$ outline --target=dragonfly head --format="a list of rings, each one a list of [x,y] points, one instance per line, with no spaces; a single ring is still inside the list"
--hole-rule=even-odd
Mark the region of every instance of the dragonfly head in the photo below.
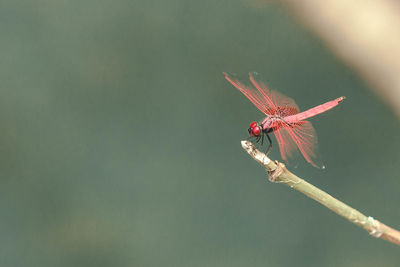
[[[250,136],[259,137],[262,131],[262,130],[261,126],[256,122],[252,122],[250,125],[249,129],[248,130]]]

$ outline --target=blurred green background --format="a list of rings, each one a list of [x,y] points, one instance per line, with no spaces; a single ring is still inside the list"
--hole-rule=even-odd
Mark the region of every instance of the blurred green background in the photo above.
[[[303,28],[278,4],[244,0],[166,1],[99,0],[95,1],[3,0],[0,4],[0,76],[0,225],[0,266],[399,266],[399,249],[394,245],[371,237],[365,232],[306,197],[284,186],[269,183],[263,170],[241,148],[239,141],[247,137],[248,123],[263,116],[251,103],[223,78],[222,71],[236,73],[247,83],[248,71],[259,71],[270,86],[295,99],[302,110],[343,95],[348,97],[340,106],[311,120],[318,133],[321,153],[328,168],[324,171],[314,169],[302,159],[295,173],[364,213],[396,228],[400,226],[398,169],[400,165],[399,121],[385,103],[376,97],[353,71],[339,61],[313,35]],[[280,159],[276,145],[271,157]]]

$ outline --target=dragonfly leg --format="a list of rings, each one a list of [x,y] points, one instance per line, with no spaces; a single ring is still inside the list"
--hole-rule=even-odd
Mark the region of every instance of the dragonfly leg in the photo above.
[[[261,147],[263,144],[264,138],[264,134],[262,134],[261,137]]]
[[[272,148],[272,141],[268,134],[266,133],[265,135],[267,136],[269,143],[269,145],[266,152],[266,155],[268,155]]]

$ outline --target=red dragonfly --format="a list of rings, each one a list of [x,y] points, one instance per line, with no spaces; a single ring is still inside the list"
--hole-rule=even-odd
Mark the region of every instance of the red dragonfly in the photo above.
[[[252,122],[248,130],[250,137],[257,137],[256,142],[263,141],[264,135],[268,138],[269,144],[267,151],[267,155],[272,147],[272,142],[268,134],[273,131],[278,142],[282,159],[287,162],[288,159],[293,157],[298,148],[306,160],[308,162],[315,167],[325,168],[317,165],[316,160],[317,137],[311,122],[304,120],[331,109],[336,106],[346,98],[343,96],[299,113],[299,109],[294,100],[275,91],[271,90],[261,81],[255,79],[256,73],[248,75],[254,88],[243,84],[235,78],[225,73],[224,74],[226,79],[246,96],[259,110],[263,112],[266,116],[261,122]]]

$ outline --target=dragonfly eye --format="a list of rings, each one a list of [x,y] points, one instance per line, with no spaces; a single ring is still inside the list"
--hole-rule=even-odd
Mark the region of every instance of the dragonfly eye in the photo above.
[[[250,124],[250,128],[253,128],[257,126],[257,122],[253,122]]]
[[[260,135],[261,130],[259,126],[257,126],[253,128],[252,131],[253,135],[256,136]]]

